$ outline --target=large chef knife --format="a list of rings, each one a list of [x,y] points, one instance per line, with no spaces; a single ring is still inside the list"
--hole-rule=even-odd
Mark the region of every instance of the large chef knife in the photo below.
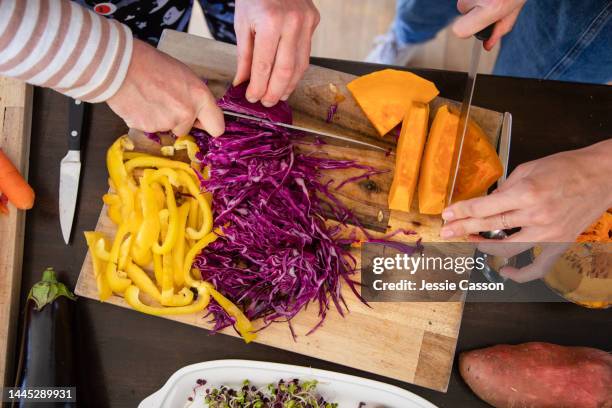
[[[85,108],[85,103],[79,100],[70,99],[69,104],[69,125],[67,134],[68,142],[68,151],[65,157],[61,160],[60,171],[59,202],[59,210],[61,230],[65,243],[69,243],[78,196],[79,183],[81,168],[81,136],[83,127]]]
[[[454,150],[451,165],[451,176],[448,187],[447,194],[446,206],[452,204],[452,200],[458,174],[460,162],[465,136],[467,131],[473,94],[475,86],[477,73],[480,59],[481,51],[483,46],[482,42],[491,37],[494,25],[493,24],[476,34],[472,50],[470,65],[460,110],[459,121],[457,129],[455,144],[456,148]]]
[[[275,122],[265,119],[234,112],[225,110],[222,112],[228,116],[256,121],[259,122],[263,122],[300,132],[306,135],[309,135],[317,137],[328,138],[339,140],[346,142],[363,146],[372,149],[387,152],[386,148],[362,141],[349,137],[326,132],[279,122]]]

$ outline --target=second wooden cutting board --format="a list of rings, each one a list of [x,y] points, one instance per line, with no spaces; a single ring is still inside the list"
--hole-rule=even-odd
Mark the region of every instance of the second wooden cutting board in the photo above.
[[[286,324],[280,323],[274,324],[259,333],[256,342],[285,349],[441,391],[447,390],[463,309],[463,302],[374,303],[369,307],[359,302],[345,285],[343,292],[350,311],[344,318],[332,309],[323,326],[309,336],[304,335],[319,321],[315,308],[308,308],[291,321],[298,337],[294,341]],[[347,90],[346,85],[355,76],[312,66],[289,102],[294,110],[294,122],[299,125],[333,131],[393,149],[393,142],[379,138]],[[187,64],[208,81],[209,86],[217,97],[221,95],[231,81],[235,70],[235,47],[182,33],[166,31],[159,45],[160,49]],[[362,185],[347,187],[340,192],[343,200],[353,208],[358,208],[373,217],[386,210],[387,194],[392,177],[395,156],[372,151],[357,152],[342,146],[330,146],[325,149],[336,157],[350,155],[352,159],[391,171],[373,178],[375,187]],[[416,231],[417,235],[402,238],[414,241],[419,237],[426,241],[437,241],[441,218],[397,212],[391,214],[389,221],[391,229],[404,228]],[[89,253],[86,258],[75,290],[80,296],[97,299],[97,291]],[[474,116],[495,144],[500,129],[502,114],[477,108]],[[200,315],[173,316],[168,319],[208,329],[212,326]],[[336,92],[341,92],[347,99],[341,103],[332,124],[325,123],[328,106],[333,103]],[[103,208],[96,230],[112,236],[116,229]],[[147,140],[138,132],[131,132],[139,150],[154,152],[160,148]],[[113,296],[108,303],[128,307],[121,297]],[[448,101],[437,97],[431,109]],[[223,332],[230,335],[237,335],[230,329]],[[360,256],[356,249],[353,255]]]

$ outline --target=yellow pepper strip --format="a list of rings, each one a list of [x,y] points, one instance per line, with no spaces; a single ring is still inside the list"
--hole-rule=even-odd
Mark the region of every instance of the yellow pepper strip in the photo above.
[[[183,186],[187,187],[188,191],[197,201],[201,212],[203,216],[203,221],[199,230],[192,228],[187,228],[187,238],[194,240],[199,240],[211,232],[213,224],[213,219],[210,205],[203,195],[199,188],[188,174],[182,171],[177,171],[180,181]]]
[[[191,271],[192,265],[195,258],[206,246],[215,241],[218,237],[217,233],[211,232],[203,238],[197,242],[191,247],[186,256],[183,265],[183,272],[184,280],[186,285],[195,287],[199,285],[201,281],[197,281],[192,278]]]
[[[175,294],[173,285],[174,281],[174,272],[172,266],[172,258],[171,254],[161,255],[162,259],[162,290],[160,303],[165,306],[183,306],[189,304],[193,301],[193,292],[188,288],[184,288],[179,291],[179,293]]]
[[[192,171],[190,167],[187,163],[175,160],[153,156],[142,156],[144,157],[139,157],[129,160],[125,163],[125,168],[128,173],[130,173],[136,168],[163,168],[180,169],[188,172]]]
[[[130,235],[122,242],[120,248],[119,252],[118,265],[118,271],[125,271],[128,264],[131,260],[130,257],[130,253],[132,242],[133,237],[134,236]]]
[[[125,236],[129,233],[127,226],[123,223],[118,230],[111,248],[109,261],[106,266],[106,272],[105,274],[112,291],[116,293],[123,293],[131,283],[131,280],[126,278],[125,272],[119,271],[117,269],[120,248]]]
[[[105,263],[101,258],[96,255],[95,247],[95,243],[101,241],[104,245],[105,241],[103,235],[98,232],[89,231],[84,233],[92,260],[94,273],[98,290],[98,296],[100,301],[105,301],[113,295],[110,287],[103,272]]]
[[[183,264],[185,252],[185,229],[189,212],[190,206],[188,202],[186,202],[178,209],[178,233],[172,253],[174,264],[173,266],[174,270],[174,283],[176,287],[181,287],[185,284],[183,276]]]
[[[157,285],[160,287],[162,286],[163,269],[162,262],[162,255],[153,253],[154,274]]]
[[[156,255],[160,256],[162,269],[161,278],[161,303],[168,303],[174,292],[173,283],[173,275],[171,269],[170,255],[168,254],[160,255],[162,254],[153,253]],[[159,212],[160,228],[160,240],[164,241],[167,235],[168,227],[169,209],[164,209]]]
[[[121,209],[121,201],[120,197],[116,194],[107,193],[103,195],[103,202],[107,205],[108,209],[108,215],[111,220],[117,225],[122,224]]]
[[[187,224],[187,228],[196,229],[199,224],[199,205],[196,199],[189,199],[190,206]],[[187,237],[189,245],[193,245],[194,241],[188,238]]]
[[[193,137],[189,135],[182,136],[177,138],[174,144],[174,150],[187,150],[187,154],[191,162],[197,162],[196,153],[198,153],[199,149]]]
[[[144,313],[157,316],[194,314],[203,310],[207,307],[210,301],[210,292],[203,286],[198,289],[198,297],[197,301],[187,306],[171,307],[155,307],[146,305],[140,301],[139,296],[140,289],[136,286],[132,285],[125,292],[124,298],[129,305],[136,310]]]
[[[173,286],[174,280],[174,272],[172,268],[172,258],[171,254],[166,254],[162,255],[154,253],[154,262],[159,262],[160,265],[156,266],[157,269],[155,273],[159,275],[159,282],[162,289],[161,294],[161,299],[160,303],[165,306],[183,306],[189,304],[193,301],[193,292],[188,288],[184,288],[175,295]],[[160,238],[164,240],[166,236],[168,227],[168,209],[160,210],[159,216],[161,228]]]
[[[101,237],[94,243],[93,254],[94,252],[95,256],[107,263],[110,259],[110,254],[107,249],[107,244],[105,239]],[[86,238],[87,240],[87,235]]]
[[[127,265],[126,271],[128,276],[137,287],[158,302],[160,302],[161,298],[161,294],[159,290],[155,284],[147,274],[147,273],[135,264],[131,262]]]
[[[129,229],[131,233],[136,234],[139,230],[142,224],[143,220],[143,215],[141,201],[141,190],[134,186],[135,190],[134,195],[133,193],[134,199],[134,204],[133,211],[130,213],[129,220],[125,220],[129,223]]]
[[[166,201],[165,195],[162,188],[159,183],[155,182],[151,182],[150,185],[154,193],[154,195],[156,200],[157,206],[159,209],[163,209],[165,207]]]
[[[256,337],[252,323],[250,321],[237,306],[219,292],[208,282],[204,282],[203,286],[207,288],[215,301],[231,316],[235,319],[235,326],[237,330],[241,335],[246,343],[253,341]]]
[[[113,188],[118,194],[121,199],[122,207],[121,215],[123,220],[128,220],[134,208],[134,194],[135,186],[133,181],[129,176],[123,161],[123,154],[124,150],[133,150],[135,144],[125,135],[115,141],[108,150],[106,159],[108,171]]]
[[[176,240],[178,233],[178,210],[176,206],[176,203],[172,186],[166,177],[161,180],[166,193],[166,198],[168,214],[168,231],[161,247],[158,242],[153,243],[152,247],[153,253],[164,254],[168,254],[171,250],[176,242]]]
[[[132,252],[134,262],[143,267],[151,263],[151,248],[154,243],[157,242],[160,230],[159,209],[154,191],[150,184],[150,177],[153,171],[149,169],[145,170],[140,183],[141,197],[141,205],[143,213],[143,220],[135,240]]]

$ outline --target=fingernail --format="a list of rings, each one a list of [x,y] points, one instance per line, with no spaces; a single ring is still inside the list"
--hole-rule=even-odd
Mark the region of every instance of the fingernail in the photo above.
[[[445,210],[444,210],[442,214],[442,218],[447,221],[453,220],[454,218],[454,214],[452,210],[447,209]]]
[[[287,99],[291,96],[288,94],[284,95],[280,98],[283,101],[289,100]]]
[[[268,107],[268,108],[273,106],[276,104],[268,101],[263,101],[261,102],[263,106]]]
[[[246,97],[247,101],[251,103],[257,103],[258,101],[258,99],[254,97],[247,94]]]
[[[452,238],[454,235],[454,233],[452,229],[448,228],[443,228],[440,233],[440,236],[445,239]]]

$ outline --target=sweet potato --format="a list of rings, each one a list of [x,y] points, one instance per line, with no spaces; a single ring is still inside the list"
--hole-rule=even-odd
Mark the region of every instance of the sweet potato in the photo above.
[[[459,367],[462,377],[470,387],[481,399],[498,408],[612,408],[612,355],[600,350],[584,347],[567,347],[547,343],[533,342],[516,345],[497,345],[492,347],[461,353],[459,360]]]

